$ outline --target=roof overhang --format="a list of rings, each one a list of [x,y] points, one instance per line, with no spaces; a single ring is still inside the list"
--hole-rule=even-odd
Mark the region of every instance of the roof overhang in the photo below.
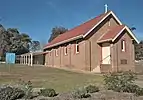
[[[34,56],[38,55],[42,55],[48,53],[50,51],[46,51],[44,52],[31,52],[19,55],[17,56],[27,56],[32,54]]]
[[[109,42],[110,41],[114,42],[122,33],[124,30],[128,30],[127,31],[129,34],[133,39],[134,40],[139,44],[139,43],[138,39],[137,39],[132,31],[126,26],[113,38],[107,39],[99,41],[98,39],[97,43]]]
[[[127,31],[129,34],[133,39],[134,40],[139,44],[139,41],[131,30],[126,26],[115,36],[112,40],[113,43],[120,35],[124,30],[128,30]]]
[[[80,35],[75,37],[62,41],[63,42],[59,42],[55,44],[48,46],[44,47],[44,49],[50,48],[56,46],[66,43],[72,41],[82,38],[83,38],[83,35]]]

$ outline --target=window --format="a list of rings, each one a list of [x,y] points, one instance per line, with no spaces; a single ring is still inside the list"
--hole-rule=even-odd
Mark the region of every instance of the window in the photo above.
[[[51,56],[51,51],[49,51],[49,56]]]
[[[67,47],[64,47],[64,52],[66,56],[67,54]]]
[[[125,51],[125,40],[122,40],[121,43],[121,50],[124,51]]]
[[[121,64],[127,64],[127,60],[125,59],[121,59]]]
[[[58,49],[55,50],[55,55],[58,56]]]
[[[76,46],[76,53],[79,53],[79,43],[77,41]]]

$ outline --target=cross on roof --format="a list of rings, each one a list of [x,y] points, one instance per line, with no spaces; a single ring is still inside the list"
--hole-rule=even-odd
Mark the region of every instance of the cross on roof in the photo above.
[[[107,4],[103,5],[105,6],[105,14],[108,10],[108,5]]]

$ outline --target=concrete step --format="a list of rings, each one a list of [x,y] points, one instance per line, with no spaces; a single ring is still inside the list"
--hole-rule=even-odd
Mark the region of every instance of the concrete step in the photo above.
[[[111,64],[101,64],[100,66],[102,74],[103,73],[110,72],[112,68]]]

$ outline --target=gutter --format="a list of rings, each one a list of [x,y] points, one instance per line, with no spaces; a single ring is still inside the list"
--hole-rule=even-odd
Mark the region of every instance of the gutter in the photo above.
[[[45,47],[44,49],[52,48],[52,47],[60,45],[68,42],[73,41],[78,39],[83,38],[83,35],[80,35],[75,37],[62,41],[57,43],[50,46]]]

